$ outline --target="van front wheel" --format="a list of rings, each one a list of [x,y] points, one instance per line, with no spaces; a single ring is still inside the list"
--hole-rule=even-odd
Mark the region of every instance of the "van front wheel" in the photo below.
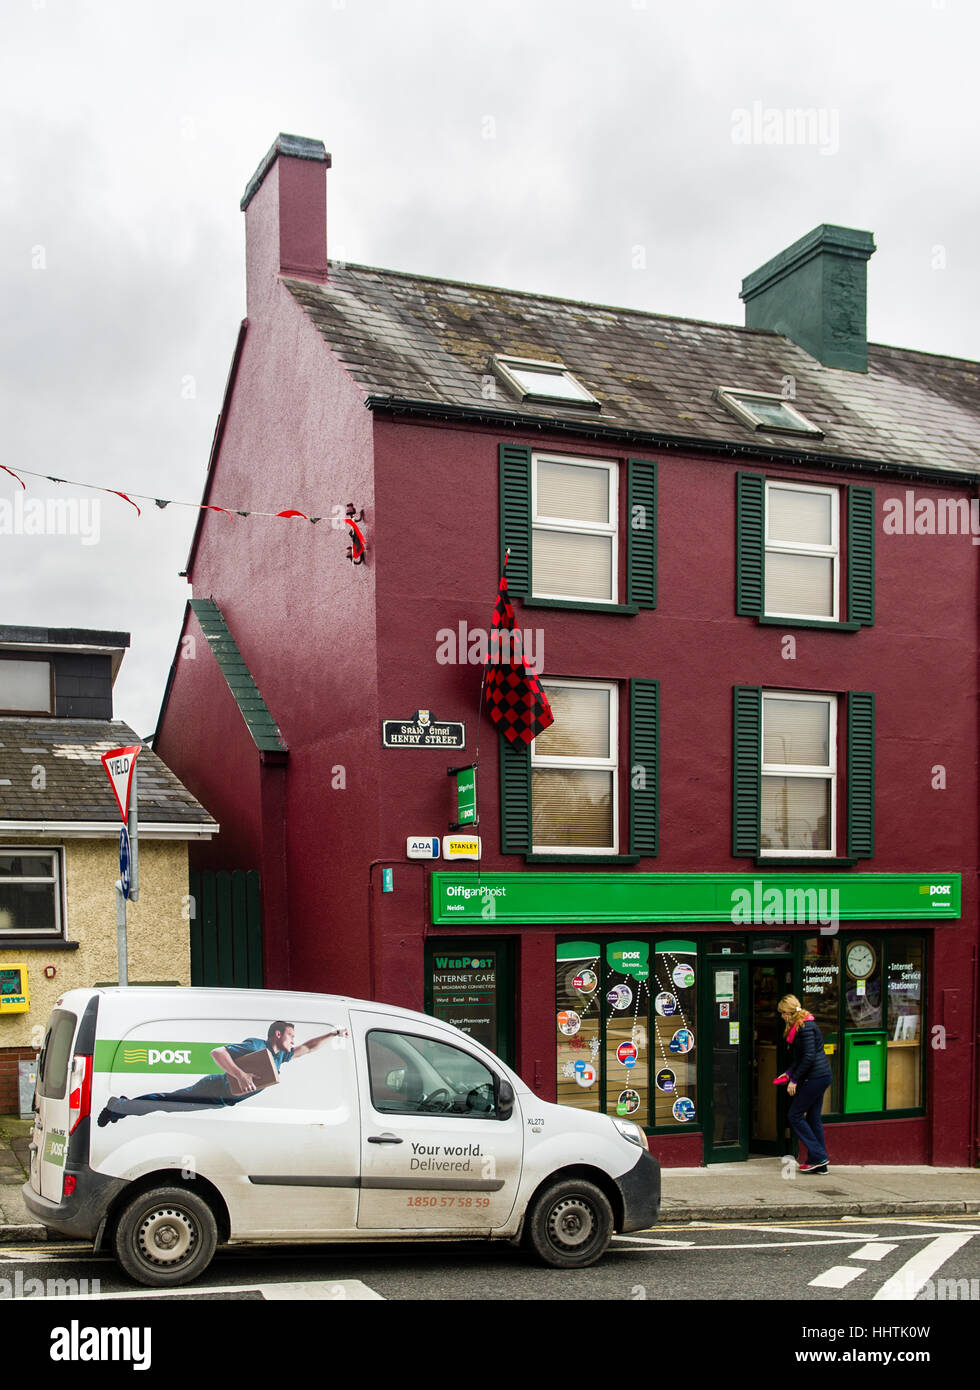
[[[125,1271],[140,1284],[156,1287],[176,1286],[190,1281],[203,1273],[211,1261],[217,1242],[217,1229],[214,1215],[205,1201],[191,1191],[178,1187],[150,1189],[138,1195],[123,1210],[116,1225],[114,1247],[116,1256]]]
[[[590,1265],[600,1258],[608,1246],[613,1228],[613,1214],[609,1201],[601,1190],[593,1184],[579,1179],[567,1179],[555,1183],[540,1194],[528,1218],[527,1235],[530,1246],[544,1263],[557,1268],[580,1268]]]

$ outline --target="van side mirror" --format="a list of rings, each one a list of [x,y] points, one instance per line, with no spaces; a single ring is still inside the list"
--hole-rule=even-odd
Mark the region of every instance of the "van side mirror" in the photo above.
[[[504,1078],[499,1078],[497,1092],[497,1118],[501,1120],[509,1119],[513,1112],[515,1094],[511,1083]]]

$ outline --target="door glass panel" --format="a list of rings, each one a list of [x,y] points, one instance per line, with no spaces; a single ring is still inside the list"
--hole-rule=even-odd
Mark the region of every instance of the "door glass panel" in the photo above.
[[[783,1070],[783,1027],[777,1011],[779,998],[790,992],[791,970],[789,963],[753,964],[752,971],[753,1005],[752,1021],[754,1053],[752,1070],[751,1125],[751,1147],[768,1152],[780,1152],[780,1105],[786,1090],[773,1084],[776,1076]]]
[[[432,1015],[472,1036],[494,1053],[500,1054],[497,1020],[498,1002],[498,963],[496,950],[492,948],[466,952],[449,951],[433,954],[431,961]]]
[[[742,1099],[740,971],[712,964],[712,1072],[713,1094],[713,1148],[736,1147],[740,1144],[740,1116]]]

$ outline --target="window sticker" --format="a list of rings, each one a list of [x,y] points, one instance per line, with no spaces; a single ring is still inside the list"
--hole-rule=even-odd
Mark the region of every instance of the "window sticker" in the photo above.
[[[581,1019],[578,1013],[571,1010],[563,1010],[558,1013],[557,1020],[559,1030],[566,1036],[573,1036],[578,1033],[581,1027]]]
[[[618,1115],[634,1115],[639,1110],[641,1103],[641,1096],[634,1089],[625,1089],[618,1095],[616,1110]]]
[[[672,1109],[672,1113],[677,1120],[686,1123],[694,1119],[696,1113],[694,1103],[687,1097],[678,1097],[673,1104]]]
[[[608,992],[607,999],[612,1008],[618,1010],[626,1010],[633,1001],[633,992],[626,984],[620,984],[615,986]]]

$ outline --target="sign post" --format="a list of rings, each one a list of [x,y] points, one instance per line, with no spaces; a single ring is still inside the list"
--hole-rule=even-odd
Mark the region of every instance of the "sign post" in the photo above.
[[[138,806],[137,761],[142,745],[113,749],[102,755],[101,760],[110,779],[123,822],[120,834],[120,876],[115,885],[116,896],[118,981],[121,986],[128,985],[127,900],[139,901],[138,854]]]

